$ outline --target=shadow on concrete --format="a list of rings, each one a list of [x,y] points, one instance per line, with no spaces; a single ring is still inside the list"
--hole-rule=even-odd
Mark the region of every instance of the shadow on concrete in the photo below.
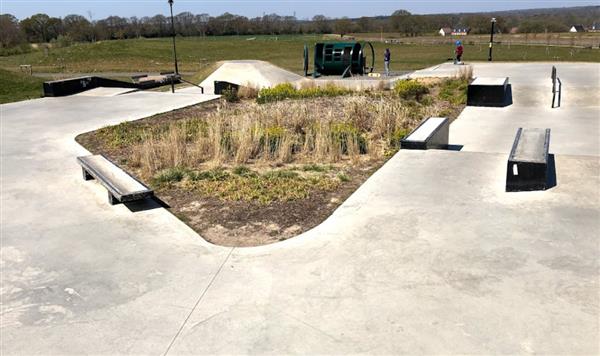
[[[506,107],[512,105],[513,103],[512,89],[512,85],[508,83],[506,93],[505,100],[502,106],[500,107]]]
[[[159,198],[155,196],[155,197],[137,201],[129,202],[122,203],[132,212],[137,212],[150,210],[160,208],[170,208],[170,206]]]
[[[465,145],[449,144],[446,149],[452,151],[461,151],[464,146]]]
[[[555,158],[554,154],[549,154],[548,157],[547,178],[547,185],[546,190],[550,189],[556,186],[557,184],[556,168],[555,163]]]

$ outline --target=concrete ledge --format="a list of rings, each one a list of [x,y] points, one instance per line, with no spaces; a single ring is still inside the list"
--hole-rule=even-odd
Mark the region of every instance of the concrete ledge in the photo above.
[[[507,106],[512,104],[512,89],[508,77],[477,77],[468,85],[467,101],[467,105],[472,106],[479,106],[502,107]]]
[[[507,165],[506,191],[521,191],[544,190],[550,187],[549,180],[550,175],[549,154],[550,129],[527,129],[519,128],[516,135]]]
[[[153,191],[135,178],[102,155],[90,155],[76,158],[78,162],[82,167],[82,172],[84,180],[96,179],[100,183],[108,190],[108,200],[111,205],[121,202],[127,202],[145,199],[153,196]]]
[[[101,87],[135,88],[139,87],[135,84],[122,81],[92,76],[87,76],[83,77],[74,78],[52,81],[44,82],[43,85],[44,97],[56,97],[76,94],[84,91]]]
[[[445,149],[448,147],[449,127],[449,121],[447,118],[437,117],[432,117],[423,121],[420,125],[401,141],[401,149],[418,149],[422,150],[431,149]]]

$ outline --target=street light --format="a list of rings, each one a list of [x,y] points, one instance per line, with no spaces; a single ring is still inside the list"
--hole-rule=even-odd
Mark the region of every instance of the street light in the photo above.
[[[493,41],[495,25],[496,21],[497,21],[496,18],[492,18],[491,21],[491,32],[490,37],[489,50],[488,61],[492,61],[492,57]]]
[[[176,51],[175,30],[174,24],[173,11],[172,7],[174,1],[172,0],[168,0],[168,3],[170,7],[171,21],[172,38],[173,44],[174,61],[175,71],[175,75],[178,75],[178,64]],[[174,79],[172,76],[171,83],[172,91],[174,94]]]

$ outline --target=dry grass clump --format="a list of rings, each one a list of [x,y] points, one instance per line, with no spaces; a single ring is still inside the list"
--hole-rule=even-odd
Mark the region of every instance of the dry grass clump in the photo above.
[[[468,66],[461,67],[458,72],[457,76],[457,80],[458,79],[466,81],[471,81],[469,80],[473,79],[473,67],[470,65],[466,65]]]
[[[131,164],[140,167],[143,175],[149,178],[165,168],[180,167],[196,167],[207,162],[217,166],[223,164],[243,164],[251,162],[279,163],[302,162],[334,163],[344,159],[357,159],[361,156],[381,157],[395,150],[401,138],[424,118],[436,114],[437,106],[402,101],[392,95],[369,96],[355,95],[335,98],[320,98],[298,101],[286,101],[260,105],[252,102],[247,102],[235,105],[224,104],[217,110],[205,116],[192,117],[149,130],[145,129],[143,133],[129,131],[128,135],[143,136],[138,142],[131,145]]]

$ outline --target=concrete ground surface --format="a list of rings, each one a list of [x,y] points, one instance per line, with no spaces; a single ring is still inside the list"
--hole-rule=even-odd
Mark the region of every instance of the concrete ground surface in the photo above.
[[[84,182],[74,157],[86,152],[72,140],[79,133],[122,121],[135,119],[211,98],[189,93],[134,93],[110,97],[83,97],[49,98],[1,106],[1,181],[2,353],[7,354],[248,354],[403,354],[599,354],[600,162],[596,152],[600,138],[589,131],[599,127],[600,109],[593,93],[577,97],[576,92],[597,90],[600,65],[564,64],[556,65],[565,85],[563,108],[547,111],[548,64],[475,64],[475,75],[511,77],[515,105],[505,108],[468,108],[450,127],[451,143],[464,145],[463,151],[400,151],[322,224],[300,236],[277,244],[253,248],[227,248],[210,245],[156,203],[108,206],[105,189],[95,182]],[[506,162],[516,129],[522,123],[545,127],[552,125],[551,152],[555,154],[558,185],[544,192],[504,193]],[[572,124],[559,125],[561,116]],[[584,108],[582,117],[573,105]]]

